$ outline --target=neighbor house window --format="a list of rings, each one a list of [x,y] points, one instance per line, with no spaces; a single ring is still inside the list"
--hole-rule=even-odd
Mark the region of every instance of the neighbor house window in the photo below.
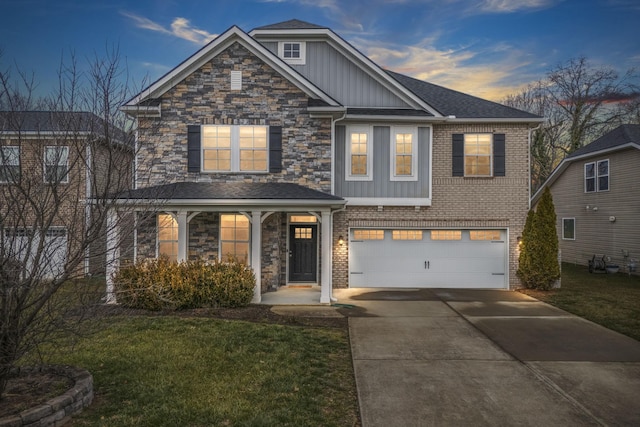
[[[562,218],[562,239],[565,240],[575,240],[575,218]]]
[[[422,240],[423,234],[422,230],[392,230],[392,240]]]
[[[415,128],[401,127],[394,127],[392,133],[391,150],[392,162],[391,169],[392,171],[391,180],[416,180],[417,176],[416,172],[417,166],[417,135]]]
[[[266,126],[231,126],[203,125],[202,130],[202,170],[206,172],[266,172],[268,168],[268,138]]]
[[[431,230],[431,240],[461,240],[462,236],[461,230]]]
[[[353,234],[354,240],[384,240],[384,230],[380,229],[357,229],[359,230],[354,230]]]
[[[49,183],[64,182],[68,182],[68,162],[69,148],[62,146],[46,146],[44,154],[44,180]]]
[[[178,226],[177,221],[173,215],[169,214],[158,214],[158,256],[165,256],[171,261],[177,261],[178,245]]]
[[[241,214],[221,214],[220,249],[220,260],[227,261],[232,258],[235,258],[241,262],[248,263],[249,259],[249,249],[250,223],[247,217]]]
[[[296,65],[305,65],[306,48],[306,44],[303,42],[286,41],[288,42],[280,42],[278,46],[279,55],[285,62]]]
[[[584,166],[585,188],[585,192],[590,192],[609,191],[609,160],[600,160],[602,161],[586,163]]]
[[[369,127],[359,126],[357,127],[349,127],[347,133],[347,139],[346,143],[347,153],[347,180],[372,180],[372,142]]]
[[[492,134],[464,134],[464,176],[492,176]]]
[[[500,230],[470,230],[470,240],[475,241],[500,241]]]
[[[0,182],[5,183],[14,183],[18,181],[20,176],[20,151],[19,146],[5,146],[0,148]]]

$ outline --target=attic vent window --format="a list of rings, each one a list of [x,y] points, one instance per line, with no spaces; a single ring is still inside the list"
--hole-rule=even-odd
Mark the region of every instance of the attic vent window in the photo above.
[[[285,42],[279,42],[278,47],[278,53],[280,57],[286,62],[293,65],[305,65],[306,47],[305,42],[293,41],[287,41]]]
[[[241,90],[242,88],[242,72],[240,71],[231,71],[231,90]]]

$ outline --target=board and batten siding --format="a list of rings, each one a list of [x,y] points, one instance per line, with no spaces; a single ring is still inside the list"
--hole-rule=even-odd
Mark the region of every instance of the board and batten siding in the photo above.
[[[342,197],[391,198],[429,198],[429,177],[430,129],[426,127],[418,127],[418,160],[417,169],[418,177],[417,181],[391,181],[391,151],[390,142],[391,128],[387,126],[373,126],[373,169],[371,181],[349,181],[345,180],[347,156],[345,144],[346,126],[336,126],[335,171],[335,194]]]
[[[327,43],[323,41],[306,41],[306,60],[304,65],[290,64],[293,68],[343,105],[351,107],[394,108],[412,108],[365,72],[354,63]],[[277,55],[278,51],[278,42],[261,42],[265,47]]]
[[[595,254],[603,254],[611,257],[612,262],[622,266],[623,261],[622,250],[629,250],[631,258],[640,259],[640,168],[640,150],[630,149],[574,161],[552,185],[551,190],[556,211],[558,236],[563,261],[583,265]],[[584,193],[584,164],[590,162],[609,159],[609,191],[588,193]],[[575,240],[562,240],[562,218],[575,218]],[[615,217],[615,221],[610,221],[610,217]]]

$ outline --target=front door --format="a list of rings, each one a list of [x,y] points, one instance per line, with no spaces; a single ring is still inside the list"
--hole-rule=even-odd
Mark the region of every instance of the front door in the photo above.
[[[289,262],[289,282],[317,282],[317,225],[300,224],[290,225]]]

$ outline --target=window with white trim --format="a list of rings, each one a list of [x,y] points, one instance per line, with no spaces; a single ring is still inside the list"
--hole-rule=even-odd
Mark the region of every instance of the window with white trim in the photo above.
[[[609,191],[609,177],[610,173],[609,168],[609,159],[595,162],[585,163],[584,166],[585,192],[592,192]]]
[[[575,240],[575,218],[562,218],[562,239],[565,240]]]
[[[0,148],[0,183],[14,183],[19,181],[20,173],[20,146],[4,146]]]
[[[492,134],[464,134],[464,176],[492,176]]]
[[[287,41],[283,42],[278,42],[278,53],[279,57],[289,64],[298,65],[304,65],[306,61],[306,43],[299,41]]]
[[[370,127],[366,126],[347,126],[346,143],[346,153],[347,163],[346,180],[372,180],[372,140]]]
[[[250,238],[250,223],[247,217],[242,214],[220,214],[220,260],[225,261],[234,258],[241,262],[248,264],[249,260]]]
[[[417,180],[417,152],[418,148],[417,139],[417,129],[414,127],[393,127],[391,135],[391,156],[392,160],[391,169],[391,175],[390,179],[393,181],[403,181],[401,180],[412,181]]]
[[[176,218],[172,215],[167,213],[158,214],[158,223],[157,252],[158,256],[165,256],[171,261],[177,261],[178,245],[178,226]]]
[[[392,230],[392,240],[422,240],[423,234],[423,230]]]
[[[48,183],[64,183],[68,182],[68,164],[69,148],[65,146],[46,146],[44,149],[44,181]]]
[[[353,233],[354,240],[384,240],[384,230],[380,229],[356,229]]]
[[[202,171],[207,172],[268,172],[268,126],[237,126],[215,125],[202,125]]]

